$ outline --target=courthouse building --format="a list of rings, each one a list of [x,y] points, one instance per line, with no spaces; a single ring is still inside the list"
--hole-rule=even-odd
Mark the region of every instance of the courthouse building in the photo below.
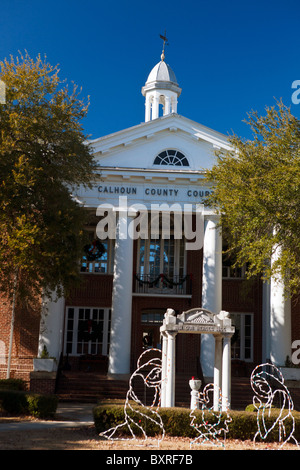
[[[91,190],[78,190],[76,197],[95,218],[88,228],[91,245],[85,248],[80,266],[83,283],[73,291],[70,297],[47,303],[48,310],[40,322],[39,317],[23,317],[14,336],[12,376],[28,374],[33,368],[33,360],[46,347],[50,356],[68,361],[69,366],[75,370],[82,357],[108,358],[105,363],[109,377],[127,377],[135,368],[136,360],[146,347],[161,347],[160,329],[166,309],[171,308],[178,314],[193,308],[202,307],[214,313],[224,310],[229,312],[236,331],[232,340],[232,375],[248,375],[255,365],[270,360],[278,365],[284,365],[287,356],[291,357],[293,341],[300,338],[299,305],[284,300],[281,285],[263,284],[261,280],[246,281],[244,269],[232,269],[230,261],[222,258],[222,237],[218,224],[218,216],[204,203],[210,189],[205,179],[205,171],[214,164],[216,151],[231,149],[225,135],[179,114],[181,89],[174,73],[163,56],[151,71],[141,91],[145,101],[145,121],[134,126],[91,141],[99,172]],[[176,346],[176,371],[190,376],[200,374],[206,377],[213,377],[214,357],[213,335],[178,335]],[[10,316],[6,313],[6,325],[0,332],[0,338],[8,351]],[[169,216],[169,234],[164,233],[163,214]],[[4,375],[6,363],[2,361],[1,370]],[[116,237],[110,236],[115,226]]]

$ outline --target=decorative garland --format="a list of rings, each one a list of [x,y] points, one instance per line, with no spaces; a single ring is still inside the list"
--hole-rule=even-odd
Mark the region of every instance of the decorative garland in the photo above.
[[[181,285],[189,279],[191,279],[191,275],[188,274],[180,280],[178,281],[180,282],[175,282],[170,279],[164,274],[162,273],[157,276],[154,280],[150,281],[143,280],[140,278],[135,274],[135,277],[137,281],[138,281],[140,286],[144,285],[148,285],[149,287],[153,287],[157,285],[160,280],[165,286],[173,287],[174,286],[179,286]]]
[[[105,252],[106,251],[104,245],[99,241],[101,240],[95,240],[89,245],[85,245],[84,250],[85,253],[88,261],[93,261],[101,259],[101,258]]]

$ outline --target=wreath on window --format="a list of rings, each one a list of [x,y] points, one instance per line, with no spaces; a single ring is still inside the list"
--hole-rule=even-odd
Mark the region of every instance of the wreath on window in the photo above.
[[[94,240],[91,244],[87,245],[84,247],[84,251],[86,255],[88,261],[93,261],[98,260],[102,257],[106,250],[105,249],[104,245],[98,240]]]
[[[85,341],[87,342],[91,340],[93,341],[102,339],[102,329],[100,324],[93,320],[88,320],[84,321],[80,321],[78,325],[78,341]]]

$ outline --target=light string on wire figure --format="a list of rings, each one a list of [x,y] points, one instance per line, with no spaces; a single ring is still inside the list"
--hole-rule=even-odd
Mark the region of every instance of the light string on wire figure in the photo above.
[[[224,408],[224,401],[221,393],[221,389],[214,384],[210,383],[204,387],[203,392],[199,392],[198,398],[199,408],[195,408],[190,412],[190,416],[192,419],[190,424],[199,434],[190,444],[190,446],[197,444],[211,444],[225,448],[225,443],[226,435],[229,431],[228,425],[232,420],[229,413],[229,403],[226,404],[225,411],[221,409]],[[213,400],[214,391],[218,388],[218,409],[214,411]],[[200,416],[201,421],[197,422]],[[223,440],[220,439],[223,434]]]
[[[267,439],[269,435],[275,428],[278,424],[278,437],[281,444],[280,449],[288,442],[295,443],[299,449],[299,444],[294,436],[295,426],[295,420],[292,413],[294,409],[293,401],[290,393],[284,382],[283,376],[280,370],[273,364],[265,363],[256,367],[252,372],[250,379],[251,387],[255,394],[253,398],[253,404],[257,412],[257,425],[258,429],[253,439],[254,445],[259,436],[263,441]],[[270,424],[271,411],[276,399],[281,403],[278,416],[274,416],[274,421]],[[290,431],[288,432],[286,427],[289,423]]]
[[[136,429],[140,431],[145,441],[149,439],[146,432],[147,422],[154,424],[158,429],[157,445],[159,446],[165,435],[165,429],[161,417],[157,411],[160,405],[161,399],[161,373],[162,369],[161,350],[153,348],[144,351],[137,360],[137,368],[131,376],[129,380],[129,388],[127,392],[124,407],[124,412],[125,418],[124,422],[101,433],[100,436],[113,441],[118,440],[128,440],[137,439]],[[151,405],[147,406],[137,395],[134,389],[134,379],[141,378],[145,387],[153,389],[153,399]],[[132,437],[121,437],[129,431]],[[151,354],[152,357],[144,362],[145,356]],[[160,357],[153,357],[153,353],[158,353]]]

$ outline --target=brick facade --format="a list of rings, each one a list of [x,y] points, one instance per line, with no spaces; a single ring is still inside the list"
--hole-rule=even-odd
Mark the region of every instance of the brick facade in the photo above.
[[[28,308],[24,305],[16,309],[14,327],[14,331],[12,347],[12,353],[10,373],[10,377],[15,378],[21,378],[29,384],[30,377],[30,373],[33,369],[33,358],[37,356],[40,321],[40,311],[39,302],[35,308]],[[0,378],[6,378],[7,370],[8,353],[11,325],[11,319],[12,313],[10,304],[5,298],[1,297],[0,302],[0,337],[1,345]]]

